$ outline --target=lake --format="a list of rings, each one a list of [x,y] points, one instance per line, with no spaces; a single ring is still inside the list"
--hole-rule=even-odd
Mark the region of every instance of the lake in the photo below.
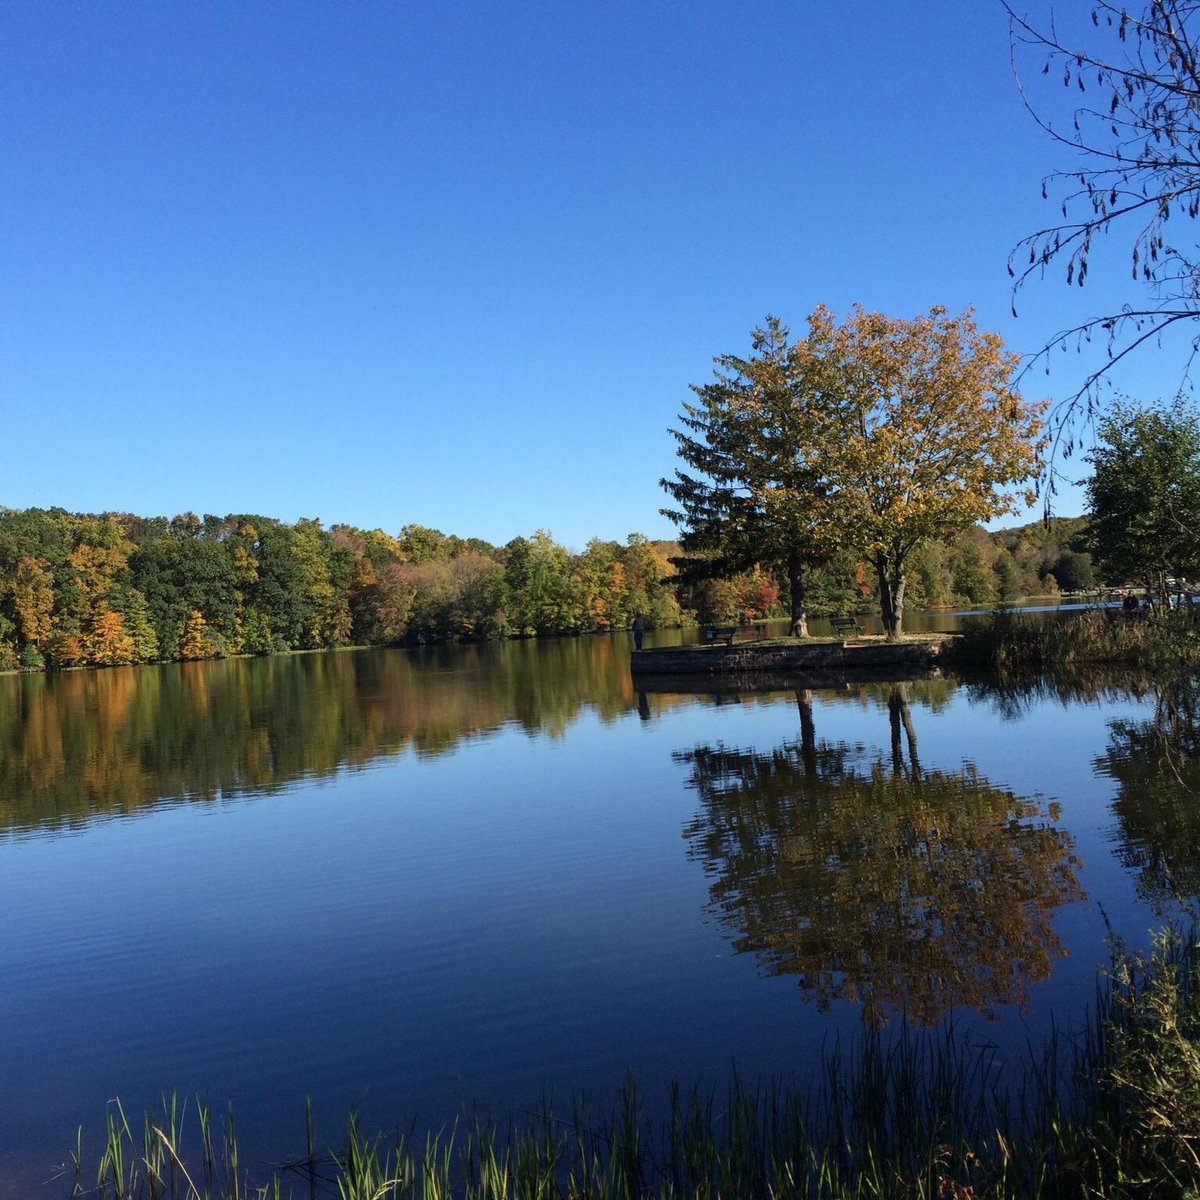
[[[629,638],[613,636],[420,650],[370,650],[0,679],[0,1195],[27,1195],[64,1161],[79,1124],[94,1138],[113,1096],[135,1115],[171,1089],[233,1106],[250,1169],[303,1152],[305,1097],[312,1097],[320,1139],[335,1144],[347,1109],[357,1106],[367,1127],[440,1128],[471,1104],[501,1114],[584,1093],[603,1109],[631,1070],[653,1104],[671,1081],[807,1077],[829,1041],[869,1028],[945,1021],[1018,1057],[1056,1021],[1078,1023],[1106,960],[1107,921],[1134,946],[1200,888],[1200,818],[1195,807],[1198,685],[1041,684],[1006,691],[953,678],[736,695],[635,692],[628,671]]]

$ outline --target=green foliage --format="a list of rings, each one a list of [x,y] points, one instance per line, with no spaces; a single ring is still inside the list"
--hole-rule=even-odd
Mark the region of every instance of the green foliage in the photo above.
[[[33,645],[26,645],[20,652],[17,663],[22,670],[42,670],[45,665],[45,659],[41,652]]]
[[[668,555],[676,548],[631,533],[624,544],[593,541],[584,554],[572,554],[543,530],[500,550],[477,538],[464,539],[415,525],[405,526],[399,537],[303,518],[292,527],[255,513],[157,518],[0,509],[0,640],[7,668],[44,662],[51,667],[272,653],[347,644],[396,644],[627,629],[639,612],[651,628],[679,624],[684,620]],[[775,587],[770,579],[754,578],[759,604],[768,603]]]
[[[515,633],[530,635],[576,631],[584,627],[582,592],[568,570],[569,558],[566,549],[554,543],[547,531],[539,530],[532,539],[516,538],[504,548],[505,586],[511,612],[510,623]]]
[[[1087,552],[1075,551],[1065,551],[1050,570],[1061,592],[1068,593],[1083,593],[1092,590],[1097,584],[1091,555]]]
[[[985,552],[976,541],[964,541],[960,546],[954,564],[952,580],[953,591],[969,605],[989,604],[995,597],[995,577],[990,564],[985,559]]]
[[[1188,935],[1171,926],[1157,933],[1148,956],[1117,955],[1113,971],[1107,1055],[1100,1077],[1107,1112],[1097,1141],[1103,1170],[1131,1194],[1188,1197],[1200,1193],[1200,950],[1194,930]]]
[[[1154,712],[1145,720],[1131,714],[1110,720],[1108,744],[1104,757],[1096,759],[1096,772],[1112,779],[1119,786],[1111,808],[1121,824],[1117,853],[1121,866],[1134,874],[1138,895],[1162,915],[1173,911],[1183,897],[1200,897],[1200,738],[1200,674],[1173,672],[1153,682]]]
[[[123,614],[125,630],[132,642],[133,654],[133,661],[139,663],[153,662],[159,658],[159,643],[145,596],[135,588],[128,588],[121,599],[120,610]]]
[[[1021,596],[1038,596],[1054,590],[1084,591],[1095,585],[1094,574],[1089,584],[1086,573],[1091,567],[1087,518],[1053,518],[989,534],[988,538],[994,547],[996,557],[993,567],[1001,581],[1000,600],[1014,600]],[[1060,576],[1080,586],[1067,587]]]
[[[1099,425],[1097,446],[1088,459],[1094,471],[1086,486],[1091,520],[1090,545],[1094,558],[1110,581],[1141,581],[1166,604],[1171,593],[1182,588],[1182,581],[1200,579],[1200,418],[1179,400],[1167,409],[1140,409],[1116,402]]]
[[[681,546],[632,533],[622,542],[593,539],[582,553],[572,553],[543,531],[503,547],[406,526],[401,537],[305,519],[292,527],[256,513],[144,518],[127,514],[79,515],[64,510],[0,510],[0,644],[4,663],[54,669],[107,662],[151,662],[188,656],[261,655],[351,643],[402,644],[627,630],[640,612],[651,629],[677,626],[701,618],[726,623],[786,616],[791,585],[787,566],[756,561],[720,579],[676,575]],[[991,563],[996,592],[1011,598],[1011,577],[1019,578],[1022,594],[1054,586],[1055,564],[1079,551],[1081,520],[986,535],[976,527],[949,541],[925,543],[914,558],[914,597],[920,604],[943,605],[966,599],[954,593],[962,558],[977,553],[983,568]],[[806,606],[817,616],[869,610],[876,596],[873,572],[845,548],[804,574]],[[1003,569],[1010,577],[1010,591],[1001,591]]]
[[[805,572],[829,560],[838,545],[837,532],[830,524],[829,490],[821,463],[822,443],[832,435],[799,343],[791,346],[787,327],[770,315],[764,326],[751,331],[752,357],[725,355],[715,358],[715,381],[692,389],[699,401],[684,404],[680,430],[672,430],[679,456],[688,470],[676,470],[674,478],[660,481],[678,508],[661,510],[681,528],[679,569],[691,583],[720,578],[761,565],[786,573],[794,635],[807,635]]]
[[[1021,574],[1011,555],[999,552],[993,565],[993,569],[996,575],[997,597],[1001,603],[1008,604],[1018,599],[1021,594]]]

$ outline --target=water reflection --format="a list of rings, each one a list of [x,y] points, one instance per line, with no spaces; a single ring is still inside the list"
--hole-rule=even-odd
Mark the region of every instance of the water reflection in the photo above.
[[[1119,789],[1112,806],[1118,819],[1118,858],[1135,873],[1137,890],[1160,914],[1176,903],[1195,903],[1200,897],[1200,678],[1186,677],[1159,682],[1154,691],[1154,717],[1144,720],[1119,719],[1109,722],[1109,743],[1105,754],[1095,760],[1095,770],[1116,780]]]
[[[52,676],[0,676],[0,831],[71,825],[105,814],[129,814],[163,801],[212,802],[226,796],[279,789],[301,778],[324,776],[407,750],[426,757],[449,753],[459,744],[506,726],[556,738],[586,710],[607,721],[636,707],[625,638],[595,638],[447,648],[422,653],[390,650],[283,656],[274,658],[73,672]]]
[[[999,678],[993,675],[979,676],[965,671],[962,678],[972,702],[986,703],[1004,720],[1016,720],[1052,702],[1065,708],[1077,705],[1091,705],[1138,700],[1154,692],[1156,684],[1153,676],[1130,669],[1110,666],[1079,666],[1072,669],[1032,674],[1005,675]]]
[[[956,772],[922,768],[909,696],[910,684],[873,689],[878,704],[886,710],[890,749],[886,755],[861,744],[818,740],[811,693],[796,693],[801,737],[765,753],[710,744],[677,753],[703,806],[685,830],[690,855],[701,860],[709,876],[712,910],[731,932],[737,950],[753,952],[769,973],[796,975],[801,990],[825,1009],[836,999],[861,1002],[864,1020],[876,1026],[898,1011],[921,1023],[933,1023],[959,1004],[990,1013],[1002,1004],[1024,1004],[1031,984],[1048,977],[1052,963],[1066,952],[1050,922],[1054,908],[1082,897],[1070,836],[1054,825],[1057,809],[990,783],[968,763]]]

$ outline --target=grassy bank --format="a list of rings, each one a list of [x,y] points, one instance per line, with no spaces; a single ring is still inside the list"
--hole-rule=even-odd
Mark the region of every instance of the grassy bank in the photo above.
[[[1154,614],[1127,614],[1120,610],[1096,609],[1049,615],[1022,613],[1001,609],[967,623],[952,647],[955,660],[999,672],[1025,672],[1098,664],[1118,664],[1150,670],[1167,670],[1200,666],[1200,605]]]
[[[600,1122],[584,1111],[534,1113],[507,1127],[476,1121],[419,1142],[364,1135],[352,1116],[336,1150],[323,1149],[309,1119],[305,1155],[255,1183],[240,1164],[233,1119],[218,1120],[202,1105],[187,1111],[173,1101],[136,1126],[115,1103],[108,1113],[106,1145],[97,1163],[75,1151],[71,1196],[189,1200],[333,1196],[348,1200],[518,1200],[755,1197],[865,1198],[898,1197],[962,1200],[990,1197],[1186,1197],[1200,1189],[1200,952],[1194,932],[1164,932],[1146,960],[1119,953],[1085,1030],[1073,1039],[1059,1034],[1041,1055],[1003,1066],[988,1045],[965,1043],[953,1031],[864,1035],[851,1049],[835,1048],[825,1057],[823,1076],[804,1092],[782,1085],[759,1090],[735,1084],[724,1093],[674,1091],[665,1120],[651,1122],[632,1083],[612,1113]]]

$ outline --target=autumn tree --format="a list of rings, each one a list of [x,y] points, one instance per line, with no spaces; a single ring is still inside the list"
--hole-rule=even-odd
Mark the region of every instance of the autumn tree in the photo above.
[[[1124,403],[1116,403],[1099,425],[1097,446],[1089,457],[1094,472],[1086,485],[1091,520],[1090,535],[1093,557],[1109,581],[1138,580],[1165,603],[1183,581],[1200,579],[1200,421],[1179,402],[1164,410],[1139,409]]]
[[[954,317],[937,305],[927,314],[908,321],[856,308],[840,325],[825,307],[810,316],[803,352],[815,362],[824,432],[821,470],[845,540],[865,557],[876,573],[884,631],[890,641],[901,637],[907,565],[912,552],[928,540],[947,537],[1034,501],[1030,482],[1038,470],[1044,404],[1025,402],[1010,385],[1018,359],[1005,351],[999,335],[978,330],[970,312]]]
[[[1021,241],[1008,261],[1015,293],[1056,266],[1068,285],[1084,286],[1100,247],[1127,247],[1129,271],[1140,296],[1135,302],[1106,310],[1055,334],[1037,357],[1045,359],[1054,349],[1099,340],[1106,344],[1105,360],[1085,377],[1058,418],[1070,449],[1072,416],[1081,401],[1090,415],[1099,401],[1099,385],[1114,365],[1141,346],[1158,344],[1162,334],[1173,327],[1193,328],[1200,315],[1200,250],[1190,223],[1200,211],[1200,6],[1193,0],[1150,0],[1132,9],[1101,0],[1090,7],[1090,22],[1077,32],[1049,17],[1039,23],[1008,3],[1013,61],[1024,102],[1041,128],[1064,149],[1064,165],[1042,182],[1043,197],[1056,200],[1060,216]],[[1042,77],[1072,98],[1065,106],[1055,105]],[[1189,362],[1200,347],[1200,335],[1192,334]]]
[[[353,614],[353,634],[357,641],[378,644],[398,643],[405,637],[416,598],[416,589],[410,576],[410,568],[400,563],[391,563],[380,569],[373,581],[362,589],[356,599]]]
[[[448,564],[450,581],[449,600],[445,623],[447,636],[458,638],[493,638],[502,631],[504,623],[504,566],[488,556],[463,548]]]
[[[219,632],[209,626],[200,610],[192,609],[187,614],[179,647],[179,657],[184,660],[194,660],[219,657],[223,657],[225,653],[224,641]]]
[[[12,596],[21,636],[25,644],[39,650],[50,637],[52,630],[51,616],[53,608],[53,578],[46,560],[34,555],[25,555],[18,561],[12,582]]]
[[[398,541],[404,561],[417,565],[433,561],[443,561],[450,558],[457,549],[460,541],[455,537],[446,535],[439,530],[413,523],[404,526],[401,530]]]
[[[75,545],[66,560],[73,573],[75,585],[81,595],[85,613],[89,615],[101,603],[107,601],[118,578],[128,569],[130,553],[134,548],[121,527],[114,519],[108,517],[101,519],[87,519],[80,521],[75,536]]]
[[[788,578],[792,636],[807,636],[806,571],[829,558],[837,546],[821,459],[831,428],[823,415],[808,372],[812,360],[789,342],[789,331],[777,317],[769,316],[765,325],[751,331],[752,356],[723,355],[715,359],[714,381],[691,387],[698,401],[684,403],[679,430],[671,430],[686,469],[677,469],[673,478],[659,481],[677,506],[661,511],[678,525],[683,553],[677,563],[684,583],[707,577],[726,578],[761,564],[780,568]]]
[[[292,552],[301,569],[306,616],[300,644],[307,648],[341,645],[350,637],[351,617],[345,593],[335,586],[333,575],[333,549],[318,520],[301,518],[294,527]]]
[[[88,663],[107,666],[133,663],[136,652],[133,638],[126,632],[123,614],[109,608],[106,603],[101,603],[90,621],[84,641],[84,650]]]

